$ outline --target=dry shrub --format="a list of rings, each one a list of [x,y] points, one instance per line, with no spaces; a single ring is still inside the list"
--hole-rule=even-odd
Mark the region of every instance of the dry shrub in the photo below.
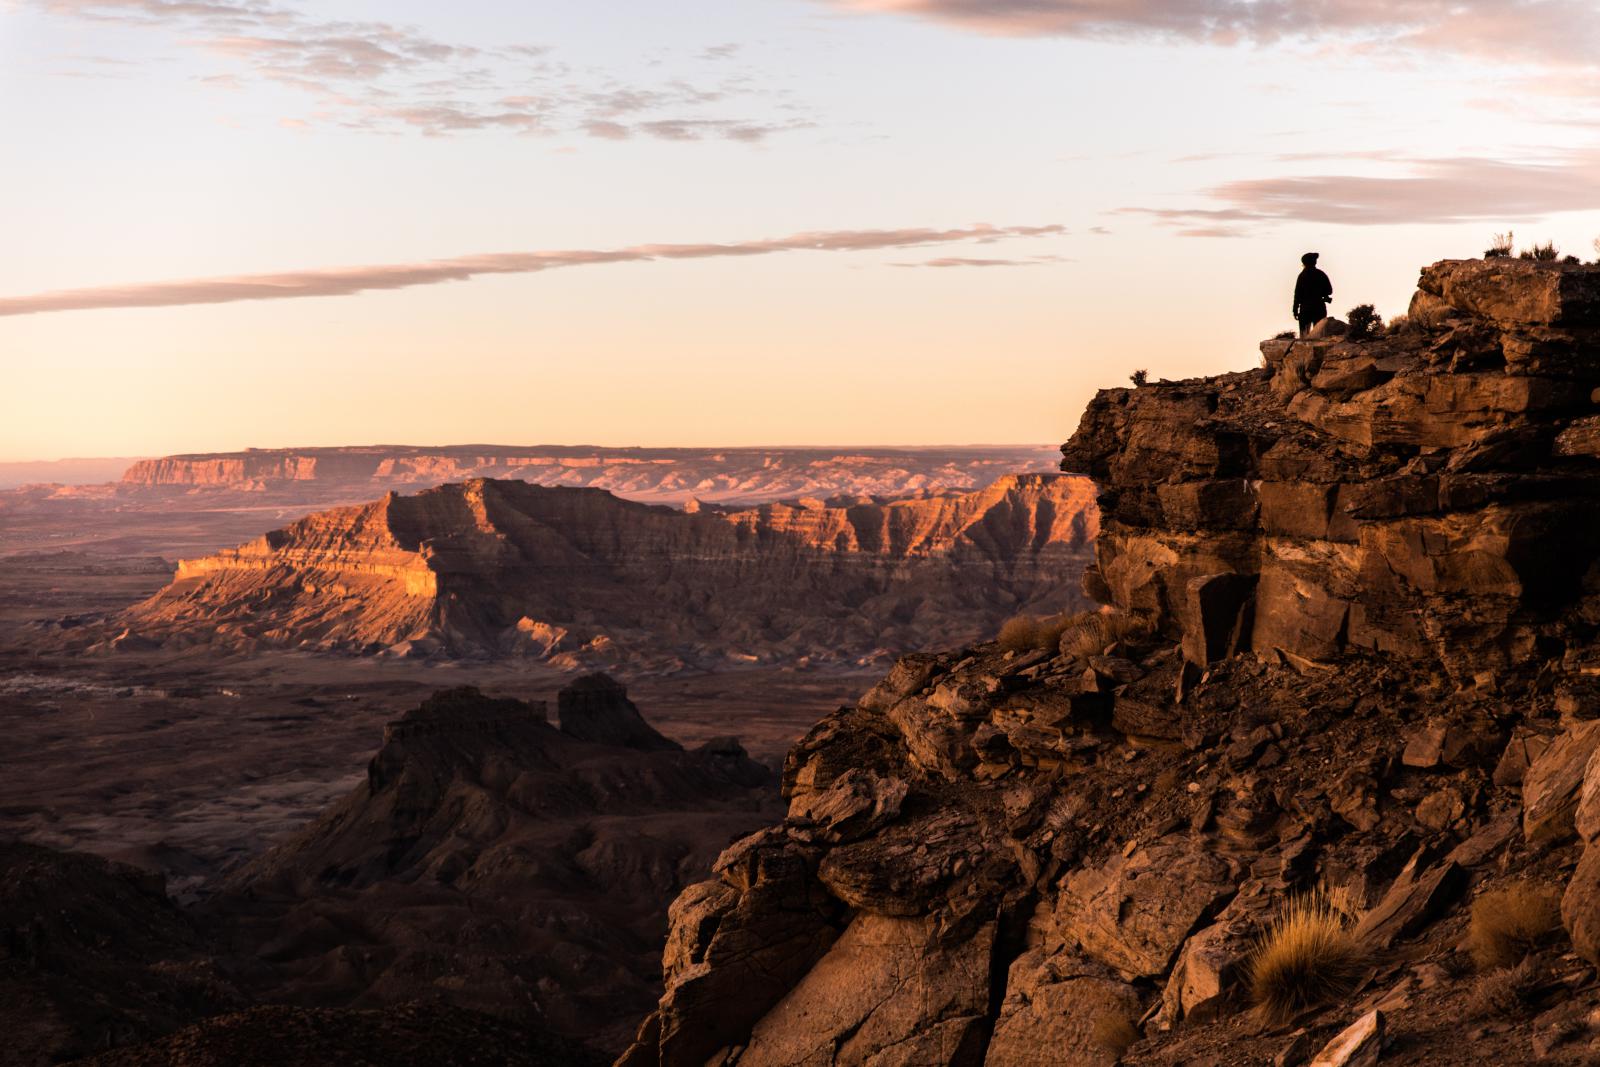
[[[1118,613],[1086,612],[1070,617],[1061,631],[1058,643],[1062,651],[1083,659],[1101,654],[1113,644],[1134,641],[1150,633],[1149,623],[1139,616]]]
[[[1100,1015],[1094,1022],[1091,1035],[1093,1042],[1101,1048],[1119,1058],[1123,1056],[1129,1048],[1139,1040],[1141,1035],[1136,1023],[1128,1017],[1114,1013]]]
[[[1539,976],[1532,960],[1525,958],[1515,966],[1498,969],[1478,976],[1465,1004],[1469,1018],[1481,1018],[1517,1014],[1526,1009],[1535,997],[1539,984]]]
[[[1058,647],[1063,630],[1069,625],[1071,617],[1063,615],[1053,616],[1020,615],[1007,620],[1002,626],[997,639],[1002,649],[1014,652],[1041,650],[1053,651]]]
[[[1350,994],[1363,976],[1367,962],[1366,950],[1354,934],[1354,921],[1322,892],[1288,902],[1259,942],[1248,960],[1249,985],[1253,1001],[1271,1022],[1284,1023],[1306,1009]]]
[[[1555,889],[1528,882],[1518,882],[1483,894],[1472,904],[1468,933],[1468,945],[1475,963],[1483,970],[1515,967],[1536,947],[1560,927],[1559,894]]]

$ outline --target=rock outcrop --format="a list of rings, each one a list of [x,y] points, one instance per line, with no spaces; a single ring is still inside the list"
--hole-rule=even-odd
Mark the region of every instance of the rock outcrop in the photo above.
[[[362,784],[308,827],[233,874],[204,911],[269,966],[250,989],[275,1001],[356,1009],[394,1007],[414,1000],[437,1001],[561,1033],[615,1052],[656,995],[655,959],[666,927],[666,908],[677,890],[703,876],[724,844],[773,817],[772,772],[747,758],[735,741],[687,751],[653,731],[612,679],[595,675],[560,693],[561,729],[547,722],[545,706],[461,689],[441,691],[390,726]]]
[[[1101,392],[1065,449],[1066,466],[1100,482],[1104,525],[1085,587],[1115,613],[1069,629],[1058,648],[1008,652],[994,643],[902,658],[880,685],[822,722],[791,752],[783,775],[786,819],[733,845],[674,905],[664,961],[665,994],[619,1064],[629,1067],[717,1064],[1038,1065],[1329,1063],[1414,1062],[1578,1062],[1594,1054],[1600,947],[1600,778],[1591,729],[1600,713],[1598,447],[1584,451],[1600,369],[1600,269],[1496,260],[1427,268],[1407,326],[1377,340],[1268,341],[1264,368],[1217,378]],[[1317,1000],[1283,1026],[1250,1009],[1250,958],[1287,902],[1316,892],[1365,965],[1341,998]],[[1567,885],[1563,912],[1577,960],[1557,928],[1527,935],[1521,971],[1473,977],[1462,941],[1468,909],[1484,890],[1516,884],[1537,895]]]
[[[1058,611],[1073,605],[1096,527],[1090,484],[1058,475],[1017,475],[978,491],[891,502],[830,506],[816,501],[739,510],[704,508],[692,513],[624,501],[602,491],[538,487],[515,481],[481,480],[316,514],[232,551],[181,563],[173,585],[112,621],[106,631],[181,647],[203,644],[238,650],[283,647],[416,656],[533,656],[567,666],[621,662],[660,666],[869,661],[931,642],[971,640],[1019,609]]]
[[[1561,651],[1563,617],[1578,613],[1600,577],[1590,571],[1600,552],[1600,482],[1594,462],[1600,446],[1586,437],[1597,410],[1600,269],[1489,260],[1439,263],[1423,272],[1408,328],[1371,342],[1279,340],[1263,343],[1264,368],[1219,378],[1100,393],[1065,451],[1064,468],[1092,475],[1103,486],[1098,568],[1086,580],[1099,600],[1156,618],[1167,632],[1189,636],[1188,657],[1201,666],[1221,650],[1215,641],[1194,642],[1247,616],[1238,647],[1320,661],[1357,647],[1433,663],[1462,679]],[[1208,595],[1220,578],[1233,583],[1230,597]]]

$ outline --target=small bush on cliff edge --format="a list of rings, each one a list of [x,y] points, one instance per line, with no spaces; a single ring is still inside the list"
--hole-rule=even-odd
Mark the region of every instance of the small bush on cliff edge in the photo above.
[[[1130,376],[1130,382],[1136,387],[1141,387],[1147,384],[1148,380],[1148,370],[1141,368],[1134,371]]]
[[[1084,612],[1070,618],[1060,636],[1058,644],[1061,652],[1082,659],[1103,654],[1112,645],[1137,641],[1151,633],[1151,627],[1145,619],[1137,615],[1107,612]]]
[[[1350,309],[1346,317],[1349,328],[1349,340],[1363,340],[1378,336],[1383,330],[1383,321],[1372,304],[1361,304]]]
[[[1061,634],[1069,624],[1069,617],[1064,615],[1048,616],[1019,615],[1008,620],[1002,625],[997,640],[1003,650],[1015,652],[1038,650],[1053,650],[1058,646]]]
[[[1366,949],[1355,936],[1353,920],[1324,893],[1317,893],[1289,902],[1260,940],[1247,962],[1250,997],[1272,1023],[1284,1023],[1306,1009],[1350,994],[1361,979],[1367,963]]]
[[[1553,241],[1547,241],[1544,245],[1536,244],[1521,253],[1519,258],[1526,260],[1531,260],[1543,262],[1552,262],[1557,260],[1559,256],[1559,250]]]
[[[1055,651],[1083,658],[1101,654],[1112,645],[1136,640],[1151,633],[1149,624],[1140,616],[1117,613],[1092,611],[1051,616],[1020,615],[1007,620],[1000,629],[996,640],[1003,650],[1017,652],[1037,650]]]
[[[1519,882],[1484,894],[1472,903],[1467,940],[1474,962],[1483,970],[1515,967],[1535,948],[1560,928],[1559,895],[1555,889],[1526,882]]]
[[[1514,231],[1508,231],[1502,234],[1498,233],[1493,235],[1490,246],[1484,253],[1484,258],[1494,258],[1510,256],[1514,243]]]

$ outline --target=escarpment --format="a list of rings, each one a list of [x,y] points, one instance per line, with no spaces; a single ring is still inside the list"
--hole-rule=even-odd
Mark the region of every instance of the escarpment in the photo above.
[[[1559,652],[1596,614],[1600,511],[1600,409],[1591,397],[1600,379],[1600,269],[1488,260],[1440,263],[1423,271],[1407,328],[1367,342],[1277,340],[1263,343],[1263,369],[1208,380],[1100,393],[1065,449],[1064,468],[1091,474],[1103,486],[1098,566],[1085,580],[1096,599],[1154,617],[1166,631],[1187,635],[1196,665],[1236,647],[1324,660],[1348,648],[1366,648],[1437,663],[1458,678]]]
[[[1040,474],[1008,476],[981,490],[888,502],[770,504],[737,510],[707,507],[691,512],[624,501],[601,490],[549,488],[512,481],[479,480],[316,514],[236,549],[181,563],[174,584],[112,622],[124,636],[179,647],[202,644],[242,650],[272,646],[400,655],[533,656],[565,666],[627,662],[630,668],[753,662],[867,661],[939,640],[969,640],[1017,610],[1072,607],[1096,527],[1091,485],[1084,479]]]
[[[1065,467],[1097,479],[1104,522],[1086,587],[1114,612],[1075,620],[1055,645],[1007,650],[994,643],[904,657],[870,693],[819,723],[791,753],[784,771],[785,820],[735,843],[674,903],[663,965],[665,993],[620,1065],[1047,1065],[1307,1063],[1387,1063],[1586,1062],[1600,1047],[1589,1020],[1600,1007],[1600,814],[1599,534],[1592,392],[1600,382],[1600,269],[1494,260],[1427,267],[1407,325],[1372,341],[1267,341],[1263,368],[1215,378],[1101,392],[1065,449]],[[1308,992],[1286,1016],[1258,1009],[1251,962],[1288,903],[1316,899],[1361,972]],[[1467,951],[1469,917],[1493,909],[1499,891],[1551,902],[1505,968]]]

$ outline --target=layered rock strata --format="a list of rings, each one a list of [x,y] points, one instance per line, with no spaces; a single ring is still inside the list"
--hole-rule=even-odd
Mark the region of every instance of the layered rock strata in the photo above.
[[[1055,475],[1009,476],[980,491],[892,502],[829,506],[813,500],[741,510],[705,509],[692,513],[628,502],[597,490],[550,489],[512,481],[476,481],[316,514],[237,549],[181,563],[174,584],[113,622],[118,634],[175,645],[209,644],[243,650],[269,646],[412,655],[534,656],[568,665],[590,662],[743,662],[856,661],[938,640],[968,640],[1021,609],[1072,607],[1097,524],[1088,481]]]
[[[1518,261],[1444,261],[1423,271],[1407,327],[1377,340],[1276,340],[1263,343],[1263,368],[1223,377],[1099,393],[1065,450],[1064,468],[1092,475],[1101,486],[1102,529],[1087,587],[1098,600],[1155,618],[1166,632],[1186,637],[1186,655],[1199,665],[1244,648],[1324,661],[1354,647],[1433,661],[1460,678],[1559,650],[1569,617],[1600,584],[1592,568],[1600,549],[1600,438],[1594,393],[1600,378],[1600,269]]]

